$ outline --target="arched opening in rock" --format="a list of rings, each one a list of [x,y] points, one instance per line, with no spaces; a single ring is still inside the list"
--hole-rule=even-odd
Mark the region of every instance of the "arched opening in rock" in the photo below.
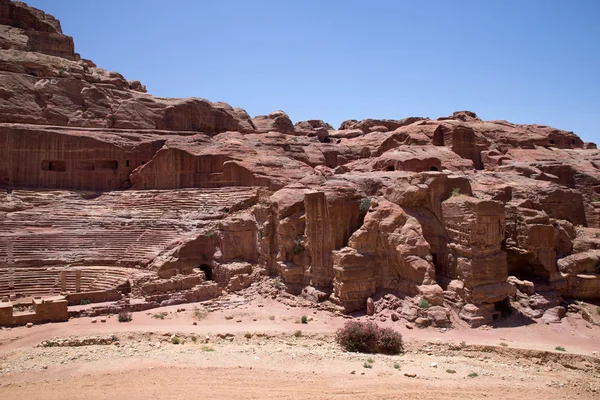
[[[572,145],[575,145],[575,139],[572,139],[571,142]]]
[[[204,272],[206,281],[212,281],[213,279],[212,267],[206,264],[202,264],[199,266],[200,270]]]
[[[386,171],[391,172],[391,171],[395,171],[395,167],[393,166],[387,166],[386,169]]]
[[[503,318],[509,316],[512,312],[512,311],[508,297],[498,302],[494,303],[495,311],[498,313],[493,315],[493,319],[497,319],[501,315]]]
[[[545,269],[543,265],[534,263],[520,257],[511,256],[510,251],[508,254],[508,276],[514,276],[520,280],[526,280],[535,283],[547,283],[550,277],[550,273]]]
[[[445,142],[443,129],[441,125],[435,129],[433,136],[433,145],[438,146],[444,146]]]
[[[323,143],[331,143],[331,140],[329,136],[325,136],[324,138],[323,136]]]
[[[555,141],[553,140],[551,140],[549,141],[551,145],[554,145],[555,143]]]
[[[430,171],[439,171],[438,167],[434,166],[431,166],[430,169]]]

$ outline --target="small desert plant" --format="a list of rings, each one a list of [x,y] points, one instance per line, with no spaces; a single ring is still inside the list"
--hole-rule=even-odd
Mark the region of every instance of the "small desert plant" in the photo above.
[[[400,369],[400,364],[398,363],[394,363],[393,367],[395,368],[393,369]]]
[[[455,374],[456,372],[455,370],[451,369],[447,369],[446,372],[450,374]]]
[[[470,378],[475,378],[479,376],[478,373],[473,372],[473,373],[468,374],[467,376]]]
[[[421,299],[419,303],[419,307],[422,309],[426,309],[430,308],[430,303],[425,299]]]
[[[565,352],[566,350],[565,348],[561,346],[559,346],[555,347],[555,350],[560,351],[561,351]]]
[[[173,336],[171,339],[171,343],[175,345],[179,345],[181,343],[181,339],[177,336]]]
[[[132,315],[130,312],[126,311],[120,311],[118,315],[118,321],[121,322],[128,322],[132,321]]]
[[[244,336],[245,336],[246,339],[251,339],[252,337],[252,333],[248,332],[246,332]]]
[[[215,350],[215,349],[209,346],[203,346],[201,349],[202,351],[207,352],[214,352]]]
[[[279,277],[276,277],[272,282],[274,288],[277,289],[281,289],[282,285],[282,283]]]
[[[160,312],[152,315],[152,318],[157,319],[159,319],[164,320],[165,318],[168,314],[167,312]]]
[[[294,240],[293,247],[293,254],[296,255],[300,254],[303,250],[302,240],[300,236],[299,236]]]
[[[111,340],[114,342],[120,341],[119,340],[119,338],[115,335],[114,334],[111,336]]]
[[[369,364],[372,364],[376,361],[372,358],[368,358],[367,361]]]
[[[297,338],[302,337],[302,331],[300,330],[296,330],[294,333],[294,337],[296,337]]]
[[[213,237],[214,239],[215,233],[213,231],[209,231],[207,234],[208,238],[212,239]]]
[[[84,298],[85,299],[81,299],[80,304],[81,305],[87,305],[91,303],[92,302],[88,299]]]
[[[269,320],[274,321],[275,320],[275,316],[274,315],[270,315],[272,316],[269,316]]]
[[[348,321],[345,326],[337,331],[336,335],[336,339],[343,349],[350,352],[373,353],[379,352],[387,354],[397,354],[403,351],[402,338],[401,334],[390,328],[379,328],[374,322]]]
[[[307,316],[302,316],[301,318],[301,322],[302,324],[306,324],[308,323],[308,319]]]
[[[202,320],[203,319],[208,315],[208,312],[203,308],[194,307],[193,311],[193,315],[194,319],[198,320]]]
[[[451,195],[454,197],[458,196],[462,193],[461,192],[460,188],[453,188],[451,192]]]
[[[365,368],[371,369],[372,367],[372,365],[367,362],[364,362],[363,365],[364,369]]]
[[[197,340],[197,338],[194,334],[193,336],[192,334],[191,339],[195,344]]]
[[[362,198],[359,204],[359,210],[362,214],[366,214],[367,212],[370,208],[371,202],[370,198]]]
[[[509,345],[505,342],[500,342],[500,346],[506,347]]]

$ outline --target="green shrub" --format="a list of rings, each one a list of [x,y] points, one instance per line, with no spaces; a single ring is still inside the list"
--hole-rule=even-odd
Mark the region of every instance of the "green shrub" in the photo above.
[[[462,193],[461,192],[460,188],[453,188],[451,192],[451,195],[454,197],[458,196]]]
[[[307,316],[302,316],[301,318],[301,322],[302,324],[306,324],[308,323],[308,319]]]
[[[395,368],[393,369],[400,369],[400,364],[398,363],[394,363],[393,367]]]
[[[505,342],[500,342],[500,346],[506,347],[509,345]]]
[[[111,336],[111,340],[114,342],[120,341],[119,340],[119,338],[115,335],[114,334]]]
[[[118,321],[121,322],[128,322],[132,321],[132,315],[130,312],[126,311],[121,311],[118,315]]]
[[[293,254],[296,255],[300,254],[303,250],[302,240],[300,236],[299,236],[294,240],[293,247]]]
[[[555,346],[555,350],[565,352],[566,350],[565,348],[561,346],[557,346],[556,348]]]
[[[173,336],[171,339],[171,343],[175,345],[177,345],[181,343],[181,339],[177,336]]]
[[[85,299],[81,299],[80,304],[81,305],[86,305],[91,304],[91,301],[89,299],[83,298]]]
[[[372,365],[367,362],[364,362],[363,365],[364,369],[365,368],[371,369],[372,367]]]
[[[282,285],[282,283],[279,277],[276,277],[272,282],[274,288],[277,289],[281,289]]]
[[[478,373],[473,372],[473,373],[468,374],[467,376],[470,378],[474,378],[479,376]]]
[[[419,307],[422,309],[426,309],[430,308],[430,303],[425,299],[421,299],[419,303]]]
[[[340,329],[336,333],[336,339],[343,349],[350,352],[371,353],[398,354],[403,351],[402,335],[390,328],[380,328],[375,323],[371,322],[349,321]]]
[[[209,231],[207,234],[208,238],[212,239],[213,237],[214,239],[215,233],[213,231]]]
[[[366,214],[368,210],[369,210],[371,205],[371,201],[370,198],[362,198],[359,204],[359,210],[362,214]]]
[[[446,372],[450,374],[455,374],[456,372],[455,370],[451,369],[447,369]]]
[[[160,312],[152,315],[152,318],[157,319],[159,319],[164,320],[165,318],[168,314],[167,312]]]
[[[297,330],[294,332],[294,336],[297,338],[301,337],[302,336],[302,332],[301,330]]]

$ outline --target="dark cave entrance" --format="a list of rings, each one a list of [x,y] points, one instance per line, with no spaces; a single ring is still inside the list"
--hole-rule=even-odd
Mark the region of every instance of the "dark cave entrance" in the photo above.
[[[494,305],[496,313],[493,314],[493,318],[494,320],[499,318],[499,316],[506,317],[510,316],[512,313],[510,302],[508,297],[498,302],[495,302]]]
[[[199,267],[201,271],[203,271],[205,275],[205,280],[207,281],[211,281],[213,280],[213,276],[212,267],[206,264],[201,264]]]
[[[536,264],[518,257],[513,260],[509,255],[508,272],[508,276],[515,276],[517,279],[530,281],[534,283],[547,283],[550,278],[550,273],[540,264]]]
[[[430,169],[430,171],[439,171],[438,167],[434,166],[431,166]]]
[[[395,167],[393,166],[387,166],[386,169],[386,171],[390,172],[395,171]]]

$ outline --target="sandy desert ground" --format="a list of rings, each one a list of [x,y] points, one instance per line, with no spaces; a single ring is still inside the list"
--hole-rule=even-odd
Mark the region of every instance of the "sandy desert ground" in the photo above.
[[[0,330],[0,395],[1,399],[231,399],[328,399],[332,398],[353,399],[513,399],[534,398],[557,399],[600,399],[600,327],[591,325],[573,314],[558,324],[509,327],[510,321],[505,322],[506,326],[488,329],[470,329],[455,321],[454,329],[407,329],[403,321],[382,323],[395,326],[404,336],[406,352],[398,356],[346,353],[334,342],[335,331],[345,323],[346,318],[325,311],[289,306],[270,299],[248,299],[233,294],[214,302],[181,305],[134,313],[132,323],[118,323],[116,316],[101,318],[76,318],[68,322]],[[75,346],[76,341],[87,338],[102,339],[110,344]],[[55,338],[71,344],[63,347],[42,347],[40,343]],[[307,325],[299,322],[303,315],[310,317]],[[558,345],[567,351],[556,351]]]

